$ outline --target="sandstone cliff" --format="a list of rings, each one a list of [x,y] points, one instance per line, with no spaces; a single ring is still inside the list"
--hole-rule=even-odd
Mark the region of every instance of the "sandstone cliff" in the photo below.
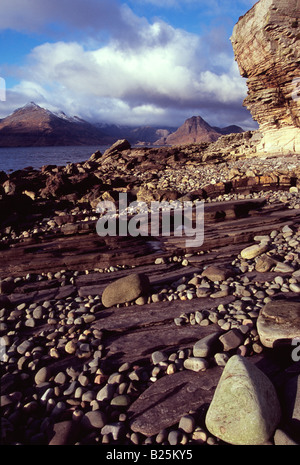
[[[244,103],[260,126],[260,130],[263,136],[262,141],[256,150],[277,153],[300,152],[300,98],[299,94],[300,78],[299,62],[300,58],[300,30],[299,26],[300,0],[261,0],[241,18],[235,27],[231,39],[236,59],[241,75],[246,78],[249,91]]]

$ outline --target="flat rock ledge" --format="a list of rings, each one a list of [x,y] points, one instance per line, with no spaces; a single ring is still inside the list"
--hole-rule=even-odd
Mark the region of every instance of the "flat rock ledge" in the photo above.
[[[170,149],[130,149],[120,143],[103,157],[96,153],[92,161],[60,167],[46,167],[40,172],[24,170],[4,177],[4,193],[0,202],[1,231],[0,298],[1,441],[5,444],[110,444],[114,445],[149,444],[173,445],[228,444],[229,439],[208,430],[205,419],[224,370],[232,358],[237,355],[254,364],[268,377],[276,392],[282,412],[281,422],[271,420],[267,444],[299,443],[299,373],[299,348],[295,343],[299,333],[297,305],[300,300],[300,226],[299,157],[282,158],[246,159],[237,139],[229,136],[222,143],[227,154],[233,152],[233,160],[212,144],[209,161],[199,145]],[[187,247],[185,236],[99,237],[96,232],[97,216],[95,208],[101,198],[115,202],[120,192],[129,192],[131,200],[204,200],[205,239],[202,246]],[[276,335],[270,348],[267,343],[268,332]]]
[[[297,209],[290,209],[264,199],[213,202],[206,206],[206,240],[202,250],[184,250],[181,237],[170,237],[157,242],[161,250],[144,248],[140,238],[130,238],[129,242],[111,241],[96,251],[98,267],[94,269],[94,256],[91,251],[97,239],[90,231],[86,236],[79,233],[58,238],[49,236],[34,244],[20,243],[2,252],[7,261],[1,269],[0,292],[1,387],[2,441],[6,444],[161,444],[166,445],[252,443],[297,443],[299,435],[299,349],[293,344],[299,335],[299,272],[300,217]],[[205,423],[207,413],[216,392],[222,390],[221,375],[235,355],[248,360],[268,378],[278,398],[282,412],[280,422],[268,416],[273,407],[256,411],[255,418],[259,425],[268,424],[266,433],[253,440],[250,434],[233,439]],[[262,384],[252,379],[252,371],[247,370],[249,384],[254,393],[241,407],[263,394]],[[215,416],[219,417],[230,401],[222,401]],[[37,264],[42,267],[39,273],[33,271]],[[99,270],[99,262],[110,265]],[[268,341],[269,333],[273,338],[271,346]],[[127,264],[117,264],[121,257]],[[78,263],[86,269],[76,270]],[[237,416],[232,422],[238,428]],[[112,301],[105,302],[107,294]],[[11,275],[7,276],[8,264]]]
[[[210,403],[222,372],[222,367],[216,367],[209,370],[209,373],[203,372],[196,373],[191,371],[187,371],[180,373],[176,373],[167,377],[162,378],[144,392],[130,407],[128,411],[132,430],[148,436],[156,435],[162,430],[178,423],[183,416],[188,413],[186,409],[195,411],[205,404]]]

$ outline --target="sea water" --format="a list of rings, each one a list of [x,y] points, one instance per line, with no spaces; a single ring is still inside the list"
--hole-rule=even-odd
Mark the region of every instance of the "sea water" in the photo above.
[[[45,165],[53,165],[64,166],[69,163],[76,163],[88,160],[92,154],[99,150],[103,155],[104,151],[110,146],[85,146],[33,147],[3,148],[0,148],[0,171],[4,171],[7,173],[29,167],[33,167],[35,169],[39,169]]]

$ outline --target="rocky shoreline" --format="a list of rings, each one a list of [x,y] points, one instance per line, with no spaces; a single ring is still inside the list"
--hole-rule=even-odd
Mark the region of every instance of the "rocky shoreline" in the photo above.
[[[299,156],[283,157],[247,157],[240,151],[232,153],[236,138],[250,140],[244,135],[234,135],[231,145],[219,140],[228,149],[217,154],[214,144],[166,148],[131,149],[123,140],[102,155],[96,152],[89,161],[64,167],[45,167],[40,171],[26,170],[8,175],[2,173],[0,303],[2,444],[208,445],[238,443],[237,436],[227,437],[228,423],[243,427],[227,399],[228,409],[223,415],[223,424],[211,424],[216,415],[211,409],[221,409],[215,392],[225,392],[223,375],[230,360],[236,361],[231,376],[243,369],[246,387],[236,401],[241,413],[245,407],[244,390],[253,399],[252,420],[244,412],[247,434],[241,439],[246,444],[299,444],[299,349],[291,344],[299,337],[300,291],[300,221]],[[205,236],[203,247],[186,249],[182,237],[151,237],[101,238],[96,234],[97,204],[102,199],[116,201],[119,192],[128,193],[131,199],[149,202],[156,200],[205,200]],[[264,390],[275,390],[274,397],[263,394]],[[259,369],[258,374],[249,368],[249,364]],[[277,412],[271,419],[269,409]],[[253,419],[255,432],[249,427]]]
[[[79,445],[142,446],[259,445],[300,445],[300,191],[298,41],[298,3],[294,0],[260,0],[239,20],[231,39],[241,75],[247,78],[248,96],[244,102],[260,125],[260,130],[222,136],[213,142],[165,147],[132,148],[127,140],[120,140],[103,154],[96,152],[87,161],[60,166],[47,165],[36,171],[30,167],[10,174],[0,172],[0,295],[1,443],[8,445]],[[104,201],[117,210],[126,210],[128,223],[136,212],[122,206],[121,195],[130,202],[142,202],[145,211],[152,202],[204,203],[203,221],[204,243],[188,245],[182,228],[178,231],[175,214],[171,215],[169,236],[143,222],[144,234],[101,236],[96,231],[99,215],[98,204]],[[194,208],[192,221],[198,219]]]

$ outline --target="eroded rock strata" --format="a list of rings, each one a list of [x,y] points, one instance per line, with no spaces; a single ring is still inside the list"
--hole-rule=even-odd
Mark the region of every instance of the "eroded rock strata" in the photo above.
[[[121,444],[188,445],[266,442],[270,444],[297,444],[299,435],[299,379],[298,345],[292,345],[300,329],[291,308],[298,307],[300,291],[300,223],[299,156],[257,158],[251,148],[257,133],[246,133],[218,139],[215,143],[162,148],[132,149],[126,140],[119,141],[103,154],[97,152],[87,161],[65,166],[46,166],[39,170],[28,169],[9,174],[1,173],[1,237],[0,292],[1,390],[2,440],[4,444]],[[186,247],[186,237],[172,233],[168,236],[99,237],[96,232],[98,201],[108,200],[117,206],[119,193],[127,193],[129,201],[141,200],[147,204],[154,200],[205,201],[204,220],[205,226],[203,246]],[[264,393],[255,388],[256,405],[254,423],[260,427],[247,436],[247,427],[241,414],[239,427],[246,431],[244,438],[216,433],[224,424],[206,425],[207,410],[212,401],[225,366],[234,355],[245,358],[258,368],[254,385],[250,375],[247,389],[261,384],[267,376],[274,387],[282,417],[266,418],[265,410],[259,408]],[[280,309],[280,321],[275,321],[269,307]],[[137,284],[136,276],[144,276],[147,286]],[[264,341],[272,331],[272,348]],[[267,434],[260,434],[267,424]]]
[[[298,0],[261,0],[241,18],[235,27],[231,39],[236,59],[242,76],[247,78],[248,95],[244,103],[251,112],[253,117],[259,124],[263,138],[257,149],[258,151],[290,153],[300,151],[300,106],[299,87],[300,75],[299,71],[300,49],[300,30],[299,26],[300,4]]]
[[[265,144],[272,125],[263,121],[263,130],[221,137],[215,142],[165,148],[132,149],[126,140],[119,141],[103,154],[96,152],[89,160],[61,167],[46,165],[40,170],[28,169],[9,174],[0,173],[0,209],[1,251],[0,274],[1,440],[4,444],[30,444],[71,445],[76,444],[149,445],[288,444],[299,444],[300,354],[299,304],[300,300],[300,231],[299,154],[256,156],[259,144]],[[204,201],[204,244],[187,247],[186,237],[171,230],[169,235],[156,234],[99,237],[96,231],[98,202],[106,199],[118,208],[119,194],[127,194],[129,202],[139,200],[148,206],[152,201]],[[258,9],[274,4],[263,0],[247,16],[255,19]],[[279,105],[279,133],[292,127],[284,124]]]

